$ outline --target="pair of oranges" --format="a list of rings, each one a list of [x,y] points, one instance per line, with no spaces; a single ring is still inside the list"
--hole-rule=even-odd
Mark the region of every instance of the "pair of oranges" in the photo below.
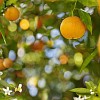
[[[18,8],[14,7],[11,7],[7,8],[7,9],[4,14],[5,18],[9,20],[9,21],[13,21],[17,20],[20,16],[20,12]],[[27,30],[29,27],[29,21],[26,19],[22,19],[20,22],[20,26],[23,30]]]
[[[14,7],[11,7],[7,8],[7,9],[4,14],[5,18],[9,20],[10,21],[14,21],[18,19],[19,19],[20,15],[20,12],[18,8]],[[24,30],[26,30],[30,27],[30,23],[29,20],[25,19],[22,19],[19,24],[20,28]],[[38,17],[37,22],[37,28],[39,29],[42,25],[41,21]],[[35,23],[35,22],[34,21],[34,23]]]
[[[4,70],[4,69],[12,67],[13,63],[13,61],[8,58],[4,58],[6,59],[0,59],[0,70]]]
[[[72,17],[68,17],[63,20],[60,26],[60,29],[62,36],[68,39],[75,39],[79,38],[83,36],[86,30],[86,28],[84,24],[79,17],[73,16]],[[18,19],[20,15],[20,11],[15,7],[11,7],[7,8],[7,9],[4,14],[5,18],[11,21],[14,21]],[[28,29],[30,25],[29,26],[29,21],[26,19],[22,19],[19,24],[21,28],[21,29],[26,30]]]

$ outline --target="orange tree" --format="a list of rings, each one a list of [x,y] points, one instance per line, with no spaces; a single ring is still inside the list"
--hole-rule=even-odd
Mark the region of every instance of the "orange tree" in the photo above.
[[[100,0],[0,0],[0,71],[0,100],[59,100],[81,100],[79,99],[86,100],[100,100],[100,84],[99,80],[100,74],[100,37],[99,39],[100,25]]]

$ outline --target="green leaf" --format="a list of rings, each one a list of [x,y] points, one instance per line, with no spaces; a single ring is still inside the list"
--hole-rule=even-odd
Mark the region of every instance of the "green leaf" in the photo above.
[[[2,10],[3,6],[0,6],[0,13]]]
[[[81,67],[81,71],[80,69],[81,72],[91,61],[96,55],[97,53],[97,49],[96,49],[86,58]]]
[[[90,82],[85,82],[87,88],[90,89],[91,89],[91,85]]]
[[[91,96],[91,98],[87,100],[100,100],[100,97],[96,96]]]
[[[9,25],[9,21],[3,16],[0,16],[0,22],[1,22],[3,26],[8,26]]]
[[[85,88],[76,88],[69,91],[74,92],[84,94],[85,93],[86,94],[90,93],[90,90]]]
[[[22,68],[22,64],[16,63],[15,62],[13,68],[16,70],[21,70]]]
[[[6,96],[2,93],[0,93],[0,99],[5,97]]]
[[[6,2],[6,6],[8,6],[16,3],[18,1],[16,0],[9,0]]]
[[[5,32],[3,27],[1,23],[0,24],[0,32],[3,38],[5,44],[7,44],[5,37]]]
[[[88,89],[92,89],[94,91],[96,89],[96,85],[91,81],[87,82],[85,82],[86,86]]]
[[[95,0],[78,0],[79,2],[85,6],[91,7],[96,6],[97,6],[97,1]]]
[[[100,81],[97,88],[98,95],[100,96]]]
[[[0,84],[3,86],[8,87],[10,87],[10,83],[9,85],[6,81],[3,80],[0,80]]]
[[[48,5],[50,8],[51,10],[52,8],[53,12],[58,14],[60,12],[67,12],[68,10],[68,12],[72,11],[73,7],[73,5],[74,5],[76,0],[62,0],[64,1],[61,0],[57,2],[53,2],[53,5],[52,2],[49,2]],[[56,5],[56,6],[55,7],[55,5]]]
[[[80,17],[85,25],[86,25],[87,29],[91,32],[92,35],[92,25],[91,16],[87,13],[81,10],[79,10],[79,13]]]
[[[4,7],[4,0],[2,4],[0,4],[0,13],[1,13]]]

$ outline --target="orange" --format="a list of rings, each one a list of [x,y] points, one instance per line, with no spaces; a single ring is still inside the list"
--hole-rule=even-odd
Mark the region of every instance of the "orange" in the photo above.
[[[32,50],[38,51],[42,51],[44,48],[44,42],[42,41],[35,41],[33,45],[31,46]]]
[[[21,29],[26,30],[28,29],[30,25],[29,26],[29,21],[27,19],[23,19],[20,21],[20,25]]]
[[[98,8],[97,7],[98,10],[99,15],[100,13],[100,0],[97,0]]]
[[[59,59],[61,64],[67,64],[68,60],[68,59],[67,55],[63,54],[64,55],[61,55]]]
[[[42,20],[41,22],[40,18],[38,18],[37,29],[41,28],[42,26]]]
[[[13,63],[14,62],[10,59],[8,58],[5,58],[3,62],[3,64],[5,68],[9,68],[12,67]]]
[[[3,64],[3,59],[0,59],[0,70],[4,70],[5,68]]]
[[[97,48],[99,56],[100,56],[100,35],[97,43]]]
[[[21,71],[16,71],[15,73],[17,77],[23,78],[24,76],[23,72]]]
[[[66,18],[61,22],[60,29],[62,36],[67,39],[76,39],[81,38],[84,34],[86,30],[86,28],[84,24],[79,17],[75,16],[70,16],[72,17],[68,17]]]
[[[5,18],[11,21],[14,21],[18,19],[20,15],[20,11],[15,7],[11,7],[7,8],[7,9],[4,14]]]
[[[2,5],[4,0],[0,0],[0,5]]]

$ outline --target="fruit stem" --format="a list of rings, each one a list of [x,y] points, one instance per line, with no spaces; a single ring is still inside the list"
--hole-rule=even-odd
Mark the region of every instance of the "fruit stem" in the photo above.
[[[77,0],[76,0],[74,6],[74,7],[72,11],[72,16],[75,15],[73,14],[77,3]]]
[[[4,41],[5,44],[7,45],[7,44],[4,34],[4,30],[1,24],[0,25],[0,32]]]
[[[7,43],[5,39],[5,36],[1,33],[2,36],[5,44],[7,45]]]

